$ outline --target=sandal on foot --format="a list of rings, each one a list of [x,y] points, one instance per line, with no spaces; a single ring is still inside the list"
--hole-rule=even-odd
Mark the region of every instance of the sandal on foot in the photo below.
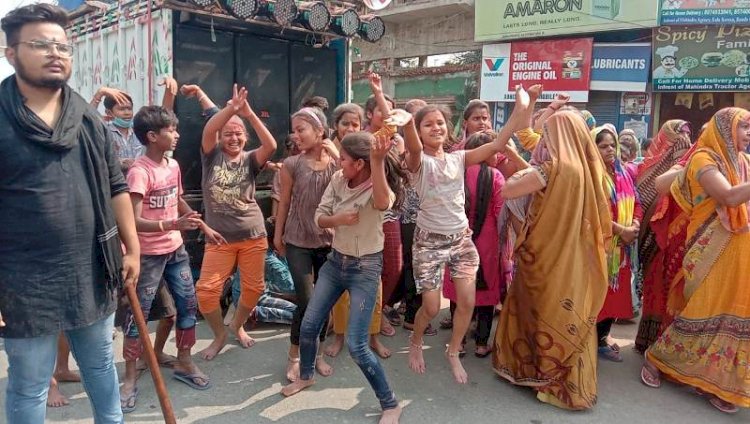
[[[396,331],[393,327],[388,321],[387,319],[382,323],[386,326],[381,325],[381,327],[380,334],[387,337],[391,337],[395,336],[396,332]]]
[[[439,323],[439,327],[442,329],[452,329],[453,327],[452,317],[450,315],[442,319]]]
[[[136,386],[134,390],[129,397],[121,399],[121,410],[123,414],[127,414],[136,411],[136,403],[139,390]],[[133,403],[132,407],[127,406],[132,399]]]
[[[720,411],[727,414],[734,414],[738,412],[739,408],[733,404],[725,401],[717,397],[712,395],[709,401],[711,405]]]
[[[211,383],[209,377],[202,374],[196,373],[190,374],[178,371],[173,372],[173,378],[179,381],[184,383],[190,387],[196,390],[206,390],[211,387]],[[205,385],[201,385],[195,382],[196,379],[204,380],[206,383]]]
[[[492,349],[490,347],[486,346],[477,346],[474,353],[476,357],[480,358],[484,358],[488,356],[492,353]]]
[[[397,311],[391,307],[383,308],[383,316],[387,318],[392,327],[396,327],[401,326],[403,322],[401,317]]]
[[[644,363],[641,370],[640,376],[643,383],[649,387],[654,388],[660,388],[661,384],[660,374],[658,370],[644,358]]]
[[[623,362],[623,359],[619,352],[613,349],[609,346],[602,346],[598,348],[598,354],[600,358],[606,359],[610,361],[617,362]]]

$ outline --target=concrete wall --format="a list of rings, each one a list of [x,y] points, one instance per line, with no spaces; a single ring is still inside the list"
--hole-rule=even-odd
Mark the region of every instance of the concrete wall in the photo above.
[[[396,22],[386,19],[386,35],[377,43],[370,43],[359,39],[353,40],[353,46],[359,50],[359,57],[355,54],[352,59],[354,62],[374,60],[386,58],[402,58],[460,52],[469,50],[480,49],[481,45],[474,42],[474,19],[473,11],[462,10],[455,13],[442,14],[425,18],[416,12],[410,21]]]

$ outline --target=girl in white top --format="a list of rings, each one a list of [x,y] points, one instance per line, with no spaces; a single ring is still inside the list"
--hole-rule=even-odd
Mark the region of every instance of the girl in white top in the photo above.
[[[413,270],[418,292],[422,294],[422,305],[416,316],[413,333],[410,340],[409,365],[413,371],[420,374],[426,372],[422,350],[423,335],[427,326],[440,310],[440,294],[446,265],[455,284],[457,308],[454,315],[452,336],[446,350],[446,355],[456,382],[463,384],[468,382],[468,377],[459,359],[463,339],[468,329],[475,302],[475,278],[479,263],[479,257],[472,241],[464,206],[464,168],[483,162],[493,155],[504,151],[521,114],[529,105],[528,94],[519,86],[516,91],[517,97],[516,106],[506,126],[499,132],[496,140],[471,151],[444,152],[443,146],[448,137],[450,120],[447,112],[436,106],[427,106],[421,109],[405,128],[406,151],[405,160],[408,169],[415,177],[415,187],[420,199],[413,249]]]

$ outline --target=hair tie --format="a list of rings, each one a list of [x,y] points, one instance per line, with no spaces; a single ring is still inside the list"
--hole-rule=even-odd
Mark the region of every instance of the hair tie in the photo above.
[[[305,108],[300,109],[299,113],[300,112],[304,113],[312,117],[317,124],[320,128],[325,129],[320,119],[317,115],[313,110],[314,109],[307,107],[303,107]]]

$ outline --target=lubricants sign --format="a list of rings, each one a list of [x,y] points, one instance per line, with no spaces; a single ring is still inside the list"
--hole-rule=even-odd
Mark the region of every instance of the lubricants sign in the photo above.
[[[593,38],[522,42],[488,45],[483,46],[483,50],[480,98],[486,101],[515,102],[515,88],[518,84],[527,87],[536,84],[542,84],[545,90],[539,102],[550,102],[558,92],[567,92],[571,97],[571,102],[587,102],[590,79]]]
[[[659,6],[658,0],[475,0],[475,40],[479,42],[532,38],[551,36],[651,27],[657,26]]]

